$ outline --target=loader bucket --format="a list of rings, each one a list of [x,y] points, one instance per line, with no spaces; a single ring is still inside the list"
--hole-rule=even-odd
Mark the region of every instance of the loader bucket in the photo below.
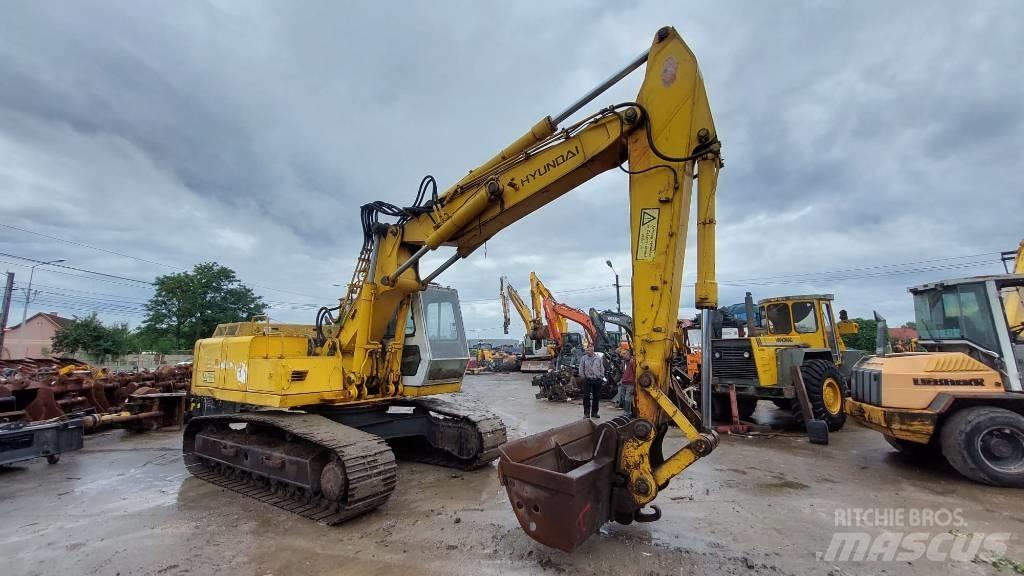
[[[523,530],[532,538],[546,546],[571,552],[610,519],[613,475],[615,464],[618,438],[614,426],[609,423],[597,426],[587,418],[548,431],[506,443],[499,449],[501,454],[498,466],[499,479],[505,487],[514,511]]]

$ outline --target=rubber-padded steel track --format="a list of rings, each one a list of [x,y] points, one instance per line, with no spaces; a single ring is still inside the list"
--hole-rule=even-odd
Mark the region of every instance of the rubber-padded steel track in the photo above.
[[[397,473],[394,453],[382,438],[338,423],[318,415],[272,411],[263,411],[219,416],[205,416],[192,419],[185,430],[183,450],[186,467],[196,477],[308,518],[330,525],[337,524],[376,508],[385,503],[396,485]],[[268,428],[275,428],[332,451],[334,456],[343,465],[347,482],[345,493],[336,501],[330,501],[323,495],[292,487],[284,487],[243,469],[206,459],[193,451],[195,435],[208,426],[226,426],[232,423],[243,423]]]
[[[502,420],[482,403],[462,393],[452,393],[415,398],[403,403],[428,410],[441,417],[431,416],[432,424],[438,431],[432,443],[437,443],[431,451],[413,451],[402,454],[402,458],[449,467],[471,470],[484,466],[499,456],[498,448],[506,442],[506,429]]]

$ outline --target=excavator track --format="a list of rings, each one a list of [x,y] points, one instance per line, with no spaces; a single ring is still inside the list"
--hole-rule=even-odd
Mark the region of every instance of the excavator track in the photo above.
[[[468,470],[476,469],[488,464],[500,455],[498,448],[506,442],[506,428],[501,419],[483,404],[464,394],[454,393],[435,395],[412,399],[403,403],[427,410],[431,413],[432,434],[428,441],[433,449],[405,451],[401,453],[402,458],[437,465]]]
[[[397,483],[397,471],[394,453],[382,438],[313,414],[262,411],[219,416],[205,416],[192,419],[185,430],[183,448],[186,467],[196,477],[319,522],[333,526],[385,504]],[[229,424],[247,424],[246,431],[234,429]]]

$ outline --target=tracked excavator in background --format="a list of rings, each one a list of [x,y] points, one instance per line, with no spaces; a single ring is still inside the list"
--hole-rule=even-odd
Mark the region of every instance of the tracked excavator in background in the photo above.
[[[545,372],[551,368],[556,345],[554,341],[546,338],[540,339],[533,338],[533,334],[539,334],[543,332],[543,320],[532,315],[530,309],[514,287],[509,283],[507,278],[503,276],[500,280],[500,300],[502,305],[504,318],[504,333],[508,335],[511,322],[509,311],[510,301],[524,323],[525,333],[522,340],[523,352],[520,361],[520,371],[525,372]]]
[[[263,320],[222,325],[195,346],[192,416],[183,435],[184,460],[191,474],[329,525],[382,506],[397,486],[395,453],[429,462],[472,469],[499,457],[498,474],[524,532],[544,545],[572,551],[606,522],[654,521],[661,512],[647,507],[674,477],[718,445],[708,417],[687,405],[675,406],[667,397],[693,184],[697,180],[697,249],[696,308],[713,309],[718,304],[714,268],[715,187],[721,163],[720,146],[696,59],[673,28],[659,29],[651,47],[612,78],[554,117],[546,116],[514,142],[440,194],[432,177],[425,177],[412,204],[402,207],[379,201],[361,207],[364,240],[347,291],[336,306],[321,308],[313,325],[276,324]],[[617,168],[628,173],[633,287],[634,349],[637,362],[636,417],[594,421],[587,419],[506,444],[505,426],[494,413],[459,392],[469,354],[456,291],[431,283],[437,276],[503,230],[600,173]],[[609,87],[647,62],[647,69],[636,101],[606,107],[566,126],[562,123]],[[421,275],[421,257],[441,247],[455,248],[450,257],[436,269]],[[682,431],[683,446],[666,455],[661,444],[669,420]]]

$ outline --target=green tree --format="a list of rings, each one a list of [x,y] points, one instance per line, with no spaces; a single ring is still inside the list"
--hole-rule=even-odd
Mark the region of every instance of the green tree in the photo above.
[[[52,340],[52,351],[61,354],[72,354],[83,352],[92,356],[102,361],[106,356],[120,356],[132,351],[131,335],[126,324],[105,325],[99,320],[95,312],[83,318],[76,318],[68,325],[59,329]]]
[[[162,348],[185,349],[191,348],[197,339],[210,337],[217,324],[249,320],[253,315],[264,314],[266,309],[264,302],[239,280],[233,270],[212,262],[197,264],[192,271],[161,276],[156,279],[156,291],[145,307],[147,315],[138,333],[144,345]]]
[[[859,329],[856,334],[846,334],[842,335],[843,340],[847,348],[862,350],[873,354],[875,349],[877,330],[877,322],[873,319],[855,318],[850,319],[858,325]]]
[[[903,328],[907,328],[911,329],[916,330],[916,322],[912,321],[909,321],[904,323],[901,327]]]

